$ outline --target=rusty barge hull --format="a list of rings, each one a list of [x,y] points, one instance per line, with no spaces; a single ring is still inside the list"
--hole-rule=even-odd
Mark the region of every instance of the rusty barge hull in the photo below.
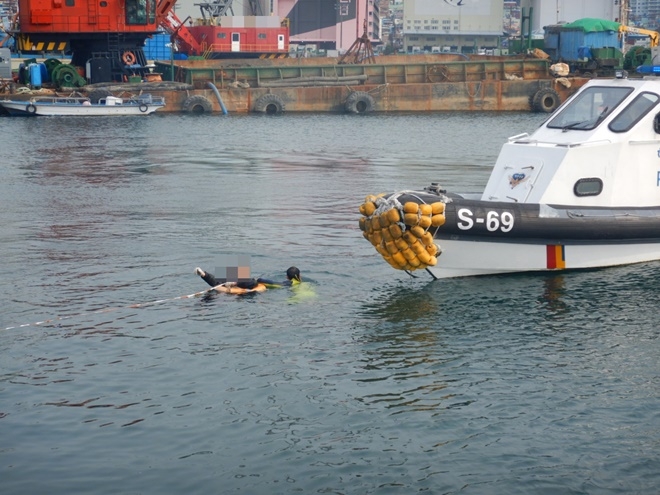
[[[229,60],[193,60],[156,63],[158,72],[171,76],[173,70],[175,80],[192,88],[184,94],[163,93],[168,103],[164,111],[191,111],[190,98],[194,95],[207,99],[197,111],[211,107],[214,112],[221,112],[223,103],[228,113],[333,112],[423,112],[446,111],[529,111],[534,109],[534,101],[543,91],[557,100],[547,102],[555,106],[564,101],[588,80],[583,78],[554,78],[550,75],[547,61],[536,59],[513,59],[505,57],[486,57],[468,60],[456,55],[444,55],[378,57],[387,63],[352,65],[338,64],[337,59]]]

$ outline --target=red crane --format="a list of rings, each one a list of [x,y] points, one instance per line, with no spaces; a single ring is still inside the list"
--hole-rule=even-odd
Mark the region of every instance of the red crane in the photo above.
[[[176,0],[19,0],[19,13],[17,21],[10,31],[15,40],[16,50],[21,53],[44,54],[55,52],[70,53],[72,57],[71,65],[84,68],[89,61],[103,68],[104,79],[121,81],[129,74],[141,74],[148,71],[143,49],[146,38],[159,32],[162,23],[170,23],[177,17],[170,18]]]

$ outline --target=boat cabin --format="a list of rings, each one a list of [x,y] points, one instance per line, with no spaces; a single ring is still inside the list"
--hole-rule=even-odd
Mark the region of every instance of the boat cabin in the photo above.
[[[660,78],[638,79],[617,78],[610,80],[592,80],[560,107],[531,135],[523,134],[510,138],[503,147],[481,199],[487,201],[495,201],[602,207],[621,206],[644,207],[660,204]]]

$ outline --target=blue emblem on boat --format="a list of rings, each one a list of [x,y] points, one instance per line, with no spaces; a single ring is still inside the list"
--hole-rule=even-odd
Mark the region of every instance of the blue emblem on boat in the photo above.
[[[509,176],[509,183],[511,187],[512,188],[514,188],[518,185],[523,182],[528,178],[526,174],[521,172],[517,172]]]

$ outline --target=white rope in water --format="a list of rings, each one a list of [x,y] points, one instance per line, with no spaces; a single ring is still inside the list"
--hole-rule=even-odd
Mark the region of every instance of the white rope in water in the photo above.
[[[71,315],[53,318],[36,322],[28,323],[4,328],[4,331],[22,328],[38,326],[83,316],[106,313],[123,309],[128,309],[141,308],[173,301],[198,297],[225,285],[224,283],[219,285],[202,291],[187,295],[153,301],[142,303],[138,303],[126,306],[107,308],[94,311],[78,313]]]

